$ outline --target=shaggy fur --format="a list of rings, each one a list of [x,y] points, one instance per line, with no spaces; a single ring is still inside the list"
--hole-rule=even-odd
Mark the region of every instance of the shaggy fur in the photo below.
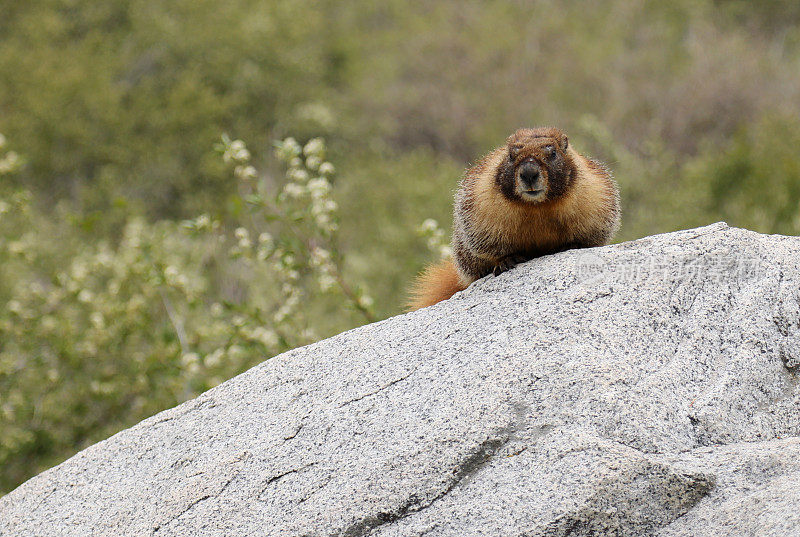
[[[494,150],[466,172],[455,195],[453,245],[454,258],[431,266],[418,277],[412,289],[411,310],[427,306],[448,298],[474,281],[492,272],[498,274],[525,260],[573,248],[608,245],[619,226],[619,196],[616,184],[605,166],[578,153],[570,147],[566,135],[556,128],[519,129],[508,138],[506,146]],[[526,170],[535,170],[535,184]]]

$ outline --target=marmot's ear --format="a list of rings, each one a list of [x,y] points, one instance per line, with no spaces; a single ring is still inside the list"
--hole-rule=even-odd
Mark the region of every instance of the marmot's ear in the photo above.
[[[512,162],[515,160],[521,149],[523,145],[518,142],[518,132],[515,132],[507,138],[506,143],[507,143],[509,158]]]
[[[567,136],[562,134],[561,147],[561,148],[564,152],[568,147],[568,138]]]

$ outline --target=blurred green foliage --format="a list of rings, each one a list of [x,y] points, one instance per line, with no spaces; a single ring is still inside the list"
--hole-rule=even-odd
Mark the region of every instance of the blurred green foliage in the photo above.
[[[0,0],[0,178],[0,469],[0,492],[84,447],[163,408],[174,405],[280,351],[400,311],[406,284],[433,255],[416,230],[429,217],[449,227],[452,193],[464,168],[521,126],[552,124],[564,129],[577,149],[607,162],[620,182],[624,212],[620,240],[723,220],[762,232],[797,234],[800,230],[800,13],[795,1],[543,1],[419,2],[342,3],[331,0],[252,1],[161,0]],[[284,143],[275,157],[273,142],[294,135],[302,145],[318,135],[328,139],[327,158],[337,169],[326,187],[312,181],[321,164],[301,153],[288,159]],[[228,163],[211,149],[224,131],[248,142],[253,158]],[[275,320],[276,308],[297,301],[303,299],[287,319]],[[338,230],[317,218],[329,206]],[[429,241],[440,236],[438,228],[426,224]]]
[[[191,398],[268,357],[315,340],[319,334],[373,319],[372,300],[359,286],[348,284],[343,274],[343,257],[337,246],[337,205],[330,197],[333,166],[324,160],[326,146],[317,138],[302,147],[290,139],[280,145],[281,158],[288,166],[287,183],[280,193],[270,192],[250,162],[249,152],[241,141],[224,137],[219,147],[223,160],[230,161],[241,189],[236,198],[247,212],[242,225],[229,232],[207,214],[180,223],[168,220],[151,223],[139,216],[129,217],[118,237],[98,240],[59,207],[54,217],[33,208],[29,194],[20,191],[0,201],[0,300],[6,307],[0,311],[0,484],[5,489],[75,450],[116,432],[123,423],[139,420],[179,401]]]

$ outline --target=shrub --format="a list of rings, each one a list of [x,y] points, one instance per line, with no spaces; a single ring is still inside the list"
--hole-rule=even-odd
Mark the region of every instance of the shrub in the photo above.
[[[206,214],[182,223],[167,221],[151,223],[140,217],[129,217],[117,240],[88,241],[78,225],[65,226],[67,215],[55,218],[33,208],[30,195],[22,191],[0,199],[0,329],[0,490],[6,490],[72,453],[150,415],[192,397],[272,355],[314,340],[321,333],[340,330],[373,318],[371,299],[361,288],[348,282],[342,272],[343,257],[337,246],[337,205],[331,198],[332,165],[324,160],[326,147],[321,139],[312,139],[303,148],[290,138],[278,144],[277,151],[286,164],[288,181],[278,193],[268,191],[267,181],[249,163],[249,153],[241,141],[224,138],[219,150],[232,167],[241,189],[242,225],[224,226]],[[351,306],[352,316],[337,315],[334,322],[320,327],[313,316],[328,301]]]

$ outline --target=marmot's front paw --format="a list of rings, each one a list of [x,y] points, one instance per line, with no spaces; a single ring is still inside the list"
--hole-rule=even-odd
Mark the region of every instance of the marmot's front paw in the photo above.
[[[498,276],[502,273],[513,268],[518,264],[527,261],[527,258],[521,255],[510,255],[500,260],[493,270],[493,275]]]

